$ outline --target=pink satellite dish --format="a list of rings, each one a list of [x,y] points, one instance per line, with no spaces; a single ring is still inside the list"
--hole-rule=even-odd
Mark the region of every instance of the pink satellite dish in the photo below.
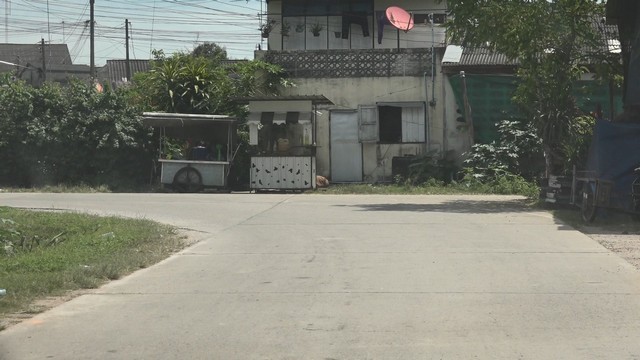
[[[414,21],[413,17],[410,13],[403,9],[396,6],[392,6],[386,9],[386,15],[391,25],[397,28],[406,32],[410,30],[414,27]]]

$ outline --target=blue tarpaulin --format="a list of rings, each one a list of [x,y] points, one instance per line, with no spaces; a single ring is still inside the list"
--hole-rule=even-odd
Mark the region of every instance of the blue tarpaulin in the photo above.
[[[601,120],[597,121],[589,153],[587,169],[593,172],[596,178],[613,182],[610,200],[610,207],[626,210],[633,210],[631,194],[632,183],[635,178],[634,169],[640,167],[640,123],[615,123]]]

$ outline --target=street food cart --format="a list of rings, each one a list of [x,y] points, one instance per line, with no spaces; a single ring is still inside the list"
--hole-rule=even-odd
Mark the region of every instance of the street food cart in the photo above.
[[[332,105],[333,103],[323,96],[271,96],[258,98],[248,98],[239,100],[248,103],[250,113],[247,123],[250,134],[250,144],[253,148],[250,165],[250,188],[255,191],[266,190],[303,190],[316,188],[316,149],[317,105]]]
[[[228,180],[234,156],[234,146],[236,135],[236,119],[228,116],[169,113],[160,113],[144,112],[143,117],[143,124],[154,127],[159,138],[160,149],[160,183],[181,192],[197,192],[207,188],[225,189],[228,185]]]

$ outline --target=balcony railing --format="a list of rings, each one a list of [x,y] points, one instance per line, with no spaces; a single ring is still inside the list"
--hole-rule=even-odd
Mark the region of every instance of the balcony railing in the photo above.
[[[355,50],[322,50],[300,51],[267,51],[264,57],[265,61],[281,66],[291,78],[343,78],[417,76],[431,75],[432,63],[432,54],[431,49],[377,49]]]

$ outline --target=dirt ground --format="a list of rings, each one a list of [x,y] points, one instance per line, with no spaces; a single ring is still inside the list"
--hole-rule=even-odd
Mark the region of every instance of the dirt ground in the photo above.
[[[597,241],[606,248],[620,256],[640,270],[640,234],[637,233],[633,234],[592,234],[586,233],[588,236]]]
[[[565,211],[556,212],[556,217],[566,223],[570,224],[575,228],[599,243],[607,249],[615,253],[636,267],[640,271],[640,221],[635,220],[630,216],[626,214],[614,212],[605,212],[591,224],[586,224],[580,219],[577,211]]]

